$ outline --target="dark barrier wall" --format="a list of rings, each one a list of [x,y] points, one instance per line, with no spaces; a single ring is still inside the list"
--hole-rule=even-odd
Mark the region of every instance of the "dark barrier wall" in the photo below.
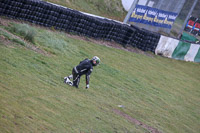
[[[118,23],[118,22],[107,19],[91,16],[82,13],[78,11],[66,8],[49,3],[43,1],[35,0],[0,0],[0,16],[6,16],[10,18],[22,20],[26,21],[47,27],[55,27],[55,29],[65,31],[69,33],[74,33],[97,39],[102,39],[110,41],[114,41],[124,46],[130,45],[144,51],[150,51],[155,52],[156,47],[160,38],[160,35],[149,31],[132,26],[129,26],[125,24]]]

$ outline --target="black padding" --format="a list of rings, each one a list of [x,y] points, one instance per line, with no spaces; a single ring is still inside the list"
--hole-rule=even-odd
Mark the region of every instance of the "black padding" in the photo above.
[[[131,26],[124,24],[119,23],[115,21],[104,18],[100,18],[87,15],[75,10],[70,9],[55,5],[44,1],[36,0],[4,0],[0,2],[0,15],[1,15],[13,18],[27,21],[47,27],[54,27],[58,30],[62,30],[68,32],[73,32],[79,35],[83,35],[97,39],[102,39],[116,42],[124,46],[130,45],[145,51],[150,51],[154,52],[160,38],[160,34],[148,31],[144,29],[141,29],[135,26]]]

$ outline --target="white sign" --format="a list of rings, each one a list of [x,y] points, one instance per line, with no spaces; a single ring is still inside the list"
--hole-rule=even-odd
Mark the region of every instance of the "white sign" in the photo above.
[[[125,10],[128,12],[131,7],[131,6],[134,1],[135,0],[121,0],[122,2],[122,4]],[[138,3],[138,5],[146,5],[146,4],[148,0],[139,0]]]
[[[153,1],[149,1],[148,5],[146,6],[153,7],[154,3]]]
[[[147,2],[147,0],[139,0],[138,5],[144,5],[145,6]]]
[[[131,6],[134,1],[135,0],[122,0],[122,4],[125,10],[128,12]]]

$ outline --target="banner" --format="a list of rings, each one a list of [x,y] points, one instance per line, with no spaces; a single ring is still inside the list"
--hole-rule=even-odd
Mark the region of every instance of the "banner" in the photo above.
[[[170,12],[154,8],[153,8],[146,6],[140,5],[136,5],[136,7],[132,13],[132,14],[129,20],[130,22],[134,22],[146,24],[150,25],[164,28],[168,28],[171,29],[174,22],[177,16],[177,13]]]

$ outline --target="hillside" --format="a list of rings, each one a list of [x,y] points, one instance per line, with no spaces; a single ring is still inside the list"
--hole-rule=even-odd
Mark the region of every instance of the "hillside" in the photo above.
[[[46,1],[60,5],[73,9],[84,12],[88,13],[93,14],[104,17],[121,21],[123,21],[127,13],[123,8],[121,1],[122,0],[64,0],[44,0]]]
[[[200,119],[200,92],[199,88],[200,84],[200,69],[199,64],[174,60],[152,55],[148,56],[115,48],[99,45],[90,39],[48,29],[15,21],[0,17],[0,102],[0,132],[85,132],[105,133],[110,132],[135,132],[139,133],[150,132],[167,132],[196,133],[200,131],[199,125]],[[93,57],[95,55],[99,56],[102,62],[94,71],[91,76],[90,88],[86,91],[85,86],[85,77],[81,78],[80,86],[78,89],[68,86],[63,83],[63,77],[70,74],[73,66],[77,65],[81,59]]]
[[[50,2],[67,7],[77,10],[93,14],[101,16],[106,17],[117,20],[122,21],[123,21],[127,13],[123,8],[121,0],[84,0],[69,0],[63,1],[65,0],[44,0]],[[187,14],[192,6],[193,2],[194,1],[188,0],[186,0],[186,3],[183,8],[179,15],[179,17],[182,21],[183,20],[186,18]],[[192,15],[196,17],[199,17],[200,14],[199,13],[200,2],[199,0],[193,11]]]

